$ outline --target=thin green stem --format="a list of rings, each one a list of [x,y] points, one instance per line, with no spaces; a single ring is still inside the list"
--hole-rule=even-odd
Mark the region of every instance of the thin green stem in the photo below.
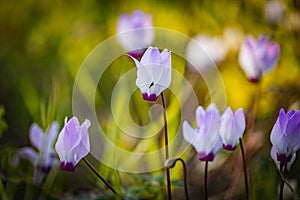
[[[205,200],[208,200],[208,186],[207,182],[208,176],[208,161],[205,161],[205,172],[204,187],[204,194]]]
[[[169,159],[169,155],[168,140],[167,122],[166,109],[163,93],[162,91],[161,96],[162,104],[164,111],[164,124],[165,140],[165,155],[167,161]],[[167,187],[168,199],[171,200],[172,200],[171,187],[170,175],[170,171],[169,168],[166,168]]]
[[[123,199],[110,184],[104,179],[92,165],[86,158],[84,158],[82,159],[91,170],[108,188],[119,198],[123,200]]]
[[[173,160],[173,162],[171,166],[168,167],[171,168],[175,167],[177,161],[180,161],[182,164],[183,170],[184,186],[186,199],[189,200],[188,190],[187,185],[187,171],[186,166],[184,160],[180,158],[175,158],[177,159]]]
[[[243,146],[242,140],[243,139],[239,138],[240,145],[242,156],[243,163],[244,175],[245,188],[246,192],[246,200],[250,199],[249,198],[249,192],[248,185],[247,170],[245,158],[245,154]]]

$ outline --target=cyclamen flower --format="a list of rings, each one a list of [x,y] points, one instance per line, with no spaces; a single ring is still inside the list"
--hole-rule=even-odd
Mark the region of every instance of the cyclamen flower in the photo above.
[[[67,171],[73,172],[75,170],[76,166],[80,160],[86,156],[90,151],[90,144],[88,132],[88,128],[90,127],[90,120],[85,120],[81,126],[77,118],[78,117],[72,117],[68,122],[66,116],[65,120],[65,124],[58,137],[55,147],[56,151],[59,156],[61,164],[61,169]]]
[[[227,48],[225,44],[221,38],[208,36],[203,34],[204,35],[199,35],[193,39],[189,41],[186,51],[186,57],[188,62],[195,67],[191,69],[196,69],[200,72],[203,73],[207,72],[212,69],[215,65],[215,63],[219,63],[224,60],[225,57],[227,53]]]
[[[117,34],[118,32],[117,38],[121,44],[129,53],[130,54],[135,57],[140,57],[140,54],[142,54],[144,48],[148,47],[153,42],[154,38],[154,33],[152,27],[152,16],[150,15],[145,14],[140,10],[135,10],[131,15],[123,14],[120,17],[117,26]]]
[[[277,152],[275,147],[273,146],[272,146],[270,154],[271,157],[274,161],[278,169],[280,170],[280,164],[281,162],[277,160],[277,153],[279,152]],[[295,160],[296,158],[296,153],[294,153],[291,158],[290,162],[287,162],[287,164],[286,168],[284,172],[284,174],[287,174],[290,170],[291,166]]]
[[[136,84],[140,89],[144,100],[149,101],[156,101],[161,92],[167,88],[168,88],[171,82],[171,53],[166,48],[160,53],[158,47],[150,47],[146,51],[142,57],[140,61],[131,56],[135,63],[137,67],[137,77]]]
[[[265,35],[261,35],[257,41],[251,36],[247,36],[245,40],[242,44],[239,55],[239,62],[242,68],[245,72],[249,80],[254,83],[258,82],[261,78],[261,76],[273,68],[278,60],[280,48],[278,44],[269,40]]]
[[[285,113],[284,109],[281,109],[277,120],[273,128],[270,136],[270,140],[275,150],[277,157],[277,161],[285,163],[287,162],[291,162],[292,157],[300,147],[300,111],[296,111],[292,110],[287,113]]]
[[[222,142],[221,138],[219,134],[220,120],[220,114],[215,104],[211,104],[205,111],[202,106],[199,106],[196,111],[196,117],[198,128],[194,129],[191,127],[187,121],[183,121],[183,135],[185,140],[194,146],[194,147],[198,153],[199,159],[201,161],[213,161],[214,158],[217,152],[222,146]]]
[[[34,177],[33,180],[34,184],[41,184],[46,174],[48,174],[53,166],[57,163],[57,159],[54,152],[53,148],[53,144],[58,132],[58,126],[59,126],[57,122],[53,122],[50,127],[49,131],[45,132],[35,123],[30,126],[29,133],[29,138],[31,143],[38,151],[33,148],[29,147],[24,147],[19,150],[13,160],[13,165],[18,165],[20,157],[27,159],[32,162],[35,167]]]
[[[222,139],[223,143],[223,148],[227,150],[234,150],[239,142],[239,138],[241,138],[244,132],[245,128],[245,116],[243,110],[244,109],[238,109],[234,114],[232,111],[230,107],[228,107],[223,114],[221,118],[220,135]]]

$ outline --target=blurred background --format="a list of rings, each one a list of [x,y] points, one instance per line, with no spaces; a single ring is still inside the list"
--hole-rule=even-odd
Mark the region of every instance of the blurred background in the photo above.
[[[86,57],[99,43],[116,34],[117,21],[122,13],[131,13],[138,8],[153,17],[153,27],[162,27],[178,31],[192,38],[201,35],[216,38],[221,45],[214,50],[219,53],[216,61],[225,87],[227,104],[234,109],[242,107],[247,115],[251,111],[258,86],[260,94],[253,136],[247,138],[248,161],[251,199],[270,199],[277,198],[279,178],[274,164],[269,156],[270,148],[269,135],[278,115],[280,108],[293,109],[300,109],[300,0],[252,0],[228,1],[224,0],[212,1],[207,0],[195,1],[101,1],[92,0],[76,2],[72,1],[56,1],[13,0],[0,2],[0,176],[0,193],[8,195],[8,199],[23,199],[32,191],[42,188],[41,198],[50,199],[110,199],[114,197],[105,188],[87,169],[85,165],[79,165],[76,173],[68,173],[53,169],[42,187],[31,185],[33,170],[31,164],[25,161],[18,167],[11,167],[11,160],[18,148],[29,145],[28,130],[32,122],[38,123],[45,130],[53,120],[57,120],[62,127],[64,116],[72,117],[72,90],[77,71]],[[276,67],[262,78],[259,86],[248,81],[238,62],[238,56],[240,45],[246,35],[252,35],[256,38],[261,34],[265,34],[280,44],[280,56]],[[103,165],[91,157],[89,157],[98,169],[115,186],[131,199],[159,199],[164,197],[164,180],[162,171],[142,174],[121,173]],[[228,174],[234,167],[231,162],[236,162],[238,151],[231,153],[221,151],[212,165],[209,177],[209,196],[213,199],[223,199],[231,195],[235,199],[244,199],[244,191],[242,174],[234,174],[240,177],[236,186],[232,189],[232,178]],[[99,90],[96,99],[96,110],[102,113],[99,120],[106,129],[113,129],[115,136],[121,133],[110,114],[110,98],[112,89],[120,76],[130,69],[136,67],[123,55],[107,69],[103,78],[107,84]],[[198,161],[195,151],[191,147],[183,156],[188,166],[188,184],[191,197],[198,199],[203,197],[203,164]],[[209,95],[200,74],[191,72],[184,59],[172,54],[172,61],[176,64],[175,68],[191,82],[200,104],[206,106],[210,103]],[[136,91],[132,98],[131,114],[136,123],[143,125],[149,123],[149,118],[140,109],[149,109],[152,105],[141,101],[140,91]],[[184,199],[181,178],[181,167],[176,167],[172,173],[175,199]],[[287,178],[299,195],[300,191],[299,180],[300,161],[297,157]],[[180,129],[180,113],[173,102],[172,109],[168,109],[169,126],[174,133]],[[118,140],[118,137],[111,136],[112,140],[123,148],[134,151],[138,141]],[[166,95],[168,104],[176,99],[168,89]],[[285,197],[294,199],[288,189]],[[227,194],[232,190],[232,194]]]

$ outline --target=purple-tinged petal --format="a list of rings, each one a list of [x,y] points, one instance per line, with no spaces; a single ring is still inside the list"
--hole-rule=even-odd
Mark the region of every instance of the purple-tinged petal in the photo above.
[[[149,46],[142,57],[141,61],[140,61],[143,65],[147,65],[152,63],[150,57],[153,50],[153,47],[151,46]]]
[[[65,125],[61,131],[58,137],[58,139],[56,143],[55,148],[58,154],[61,161],[63,161],[71,158],[67,158],[67,155],[70,155],[72,152],[78,145],[80,141],[80,136],[78,132],[78,130],[80,127],[78,120],[76,117],[71,118],[71,119],[68,123],[67,120],[67,116],[65,119]]]
[[[33,123],[30,127],[29,131],[29,135],[30,141],[34,147],[38,149],[39,150],[41,150],[43,141],[44,133],[42,129],[35,123]]]
[[[297,151],[299,149],[300,141],[300,111],[298,111],[294,113],[289,120],[286,127],[286,131],[290,146],[293,150],[293,151]]]
[[[202,106],[198,106],[196,110],[196,119],[198,127],[201,127],[204,122],[205,114],[205,112]]]
[[[35,150],[30,147],[24,147],[20,149],[14,157],[12,161],[12,164],[16,166],[20,163],[19,162],[20,158],[26,159],[30,161],[34,166],[36,166],[38,159],[38,154]]]
[[[279,121],[277,120],[271,132],[270,139],[271,142],[276,149],[277,152],[279,152],[279,154],[285,154],[288,148],[288,142],[287,137],[285,137],[282,133],[282,131],[280,127]]]
[[[91,125],[90,121],[86,119],[84,123],[81,126],[81,132],[80,130],[81,135],[81,139],[77,150],[76,157],[76,163],[75,161],[74,165],[77,165],[78,162],[90,152],[90,143],[89,138],[88,129],[90,126]]]
[[[171,67],[171,52],[166,49],[164,49],[161,53],[161,63],[162,65],[167,67]]]
[[[51,125],[51,126],[48,132],[48,143],[51,148],[52,148],[52,146],[56,138],[58,133],[59,125],[57,121],[54,121]]]
[[[145,65],[152,64],[160,65],[161,63],[160,53],[158,48],[157,47],[153,47],[153,48],[150,53],[149,63],[145,63]]]

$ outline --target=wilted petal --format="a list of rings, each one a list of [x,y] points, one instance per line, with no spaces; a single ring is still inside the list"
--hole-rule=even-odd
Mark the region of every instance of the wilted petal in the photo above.
[[[41,150],[42,145],[43,141],[44,133],[42,129],[35,123],[33,123],[30,127],[29,131],[29,135],[30,141],[34,147],[38,149],[39,150]]]

